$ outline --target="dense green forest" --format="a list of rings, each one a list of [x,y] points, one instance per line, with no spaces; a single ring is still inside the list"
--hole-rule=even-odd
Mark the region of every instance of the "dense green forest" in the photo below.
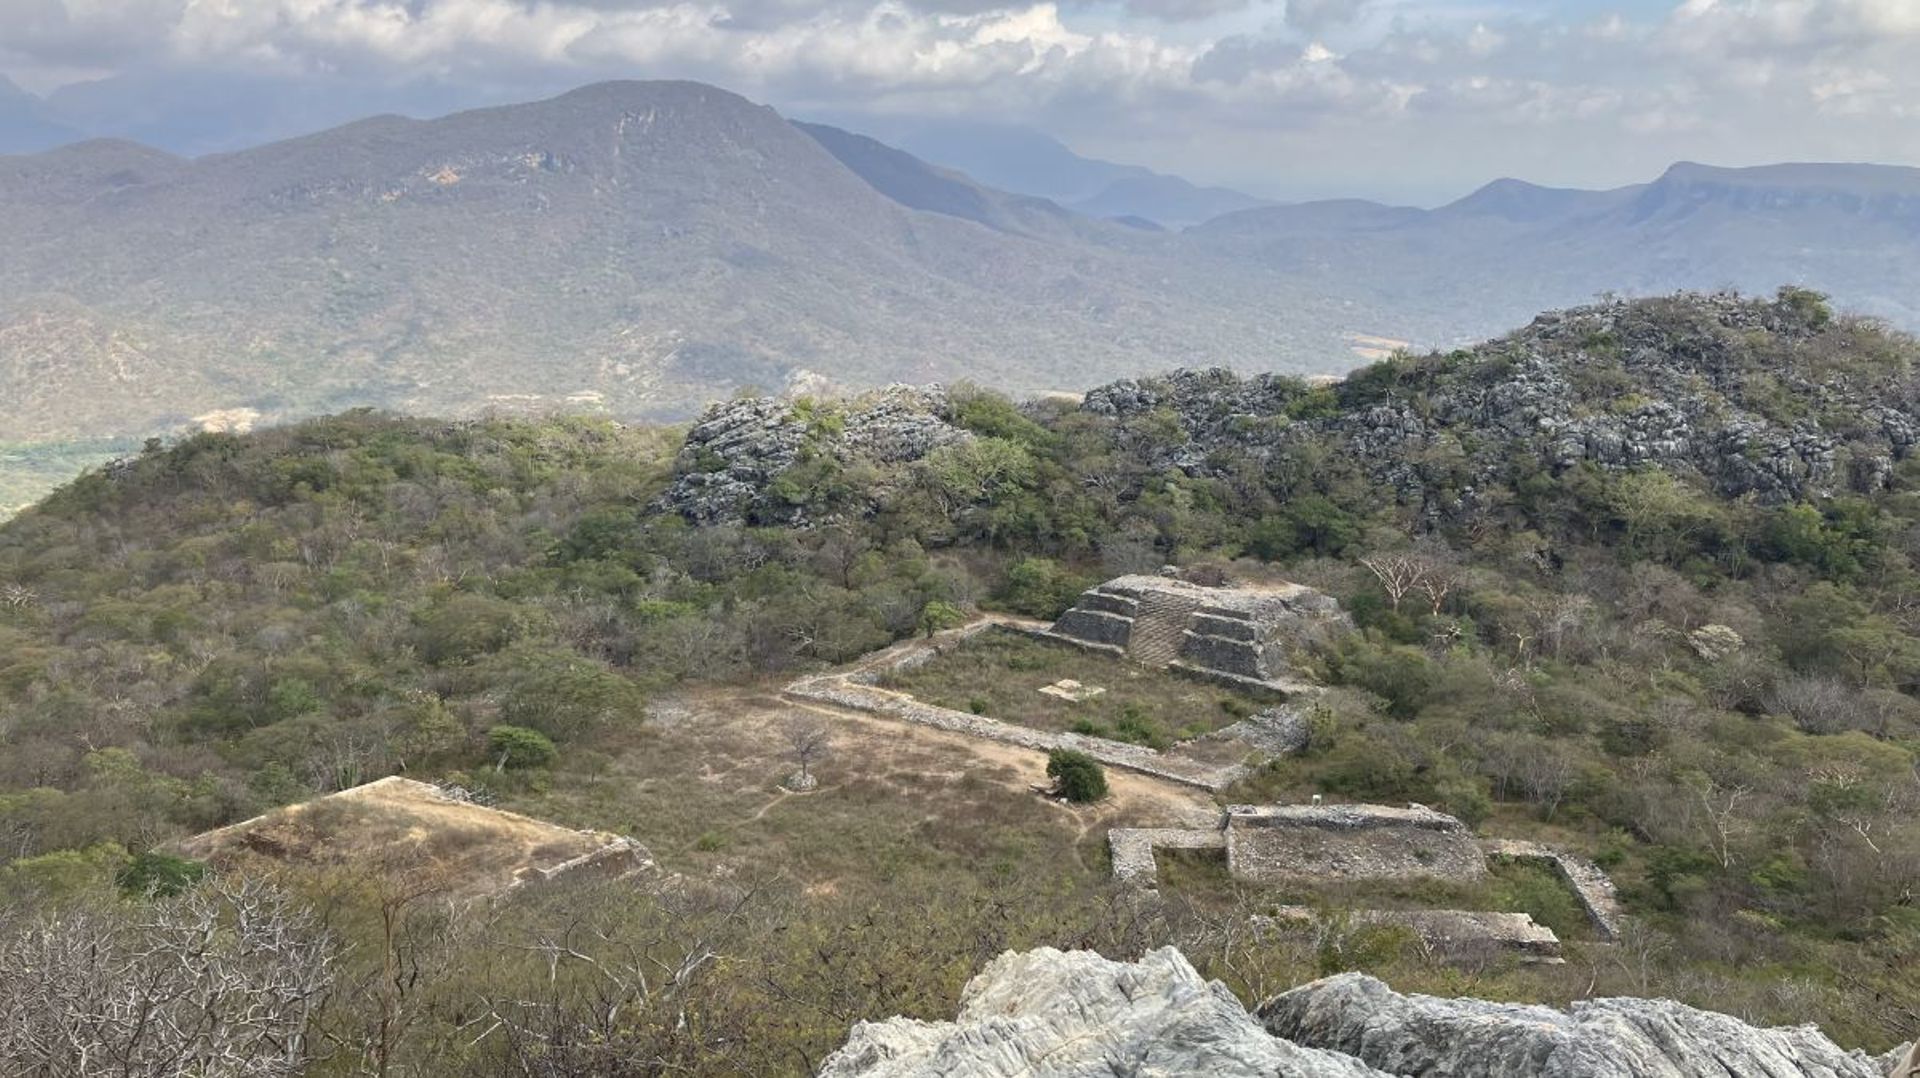
[[[505,904],[464,930],[517,939],[563,919],[603,947],[673,955],[679,972],[610,1015],[603,981],[556,977],[535,951],[483,943],[423,905],[381,943],[378,899],[332,878],[294,881],[342,946],[340,985],[314,1017],[322,1073],[418,1073],[421,1059],[476,1073],[604,1074],[804,1072],[859,1018],[946,1015],[964,978],[1001,947],[1047,942],[1120,951],[1173,940],[1249,997],[1333,968],[1372,968],[1403,986],[1521,998],[1658,992],[1766,1021],[1818,1021],[1841,1042],[1885,1049],[1920,1021],[1920,460],[1869,451],[1900,414],[1916,420],[1914,343],[1790,293],[1726,310],[1675,299],[1632,306],[1615,338],[1578,336],[1580,415],[1649,414],[1646,357],[1712,382],[1731,407],[1839,441],[1831,468],[1794,490],[1741,490],[1691,466],[1552,459],[1529,434],[1495,436],[1496,421],[1443,415],[1466,388],[1511,385],[1530,360],[1514,340],[1456,354],[1395,358],[1330,387],[1265,379],[1266,413],[1208,417],[1191,402],[1107,415],[1063,400],[1016,404],[984,388],[954,388],[947,418],[975,437],[898,465],[804,451],[741,522],[693,526],[660,501],[680,473],[716,464],[679,455],[682,432],[576,419],[445,422],[357,412],[248,435],[197,434],[90,473],[0,528],[0,928],[73,907],[109,921],[152,901],[114,883],[166,841],[390,773],[457,780],[532,813],[631,832],[700,884],[670,898],[571,890]],[[1491,833],[1543,835],[1584,848],[1615,874],[1638,927],[1626,943],[1552,969],[1444,970],[1379,940],[1247,952],[1230,919],[1178,901],[1143,910],[1107,891],[1097,837],[1064,832],[1044,809],[1002,805],[962,781],[928,796],[981,815],[945,828],[907,823],[836,853],[820,835],[775,836],[836,865],[832,889],[781,868],[780,846],[729,881],[712,878],[729,840],[704,824],[621,808],[621,783],[686,766],[649,708],[719,686],[768,693],[794,672],[846,660],[978,608],[1052,616],[1094,580],[1168,564],[1288,577],[1336,595],[1363,630],[1313,659],[1331,691],[1316,704],[1311,748],[1228,791],[1227,802],[1307,795],[1433,803]],[[1366,443],[1384,413],[1444,418],[1418,455]],[[477,998],[544,992],[543,1024],[475,1026]],[[555,747],[509,769],[493,766],[502,726],[536,731]],[[381,957],[398,952],[420,977],[401,993]],[[799,403],[813,429],[832,433],[834,402]],[[847,810],[887,819],[893,803],[877,788]],[[1426,586],[1396,584],[1396,563]]]

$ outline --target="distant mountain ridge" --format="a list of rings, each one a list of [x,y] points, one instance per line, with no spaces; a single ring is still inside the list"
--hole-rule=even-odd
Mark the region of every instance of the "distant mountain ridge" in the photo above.
[[[743,384],[774,388],[815,371],[850,385],[978,377],[1028,389],[1090,383],[1114,372],[1224,356],[1284,366],[1303,323],[1263,306],[1227,267],[1181,267],[1178,238],[1083,218],[1046,203],[986,190],[877,144],[840,140],[861,173],[773,111],[721,90],[691,83],[607,83],[534,104],[477,110],[427,122],[380,116],[300,139],[189,161],[126,143],[94,141],[0,163],[0,352],[1,440],[46,440],[172,429],[206,414],[245,411],[269,418],[369,404],[431,413],[525,406],[603,408],[620,415],[680,415]],[[1317,348],[1337,356],[1337,336],[1327,327]]]
[[[848,119],[840,126],[869,128],[880,138],[926,160],[964,173],[984,185],[1046,199],[1089,216],[1114,219],[1135,218],[1174,228],[1208,220],[1222,214],[1271,204],[1266,200],[1227,188],[1203,186],[1140,166],[1119,164],[1079,155],[1057,139],[1031,128],[997,123],[958,121],[886,121]]]
[[[1433,211],[1350,200],[1245,208],[1172,232],[1137,214],[1104,218],[938,166],[888,143],[824,125],[790,123],[770,109],[701,83],[600,83],[546,101],[470,111],[424,122],[386,115],[255,149],[189,160],[125,141],[97,140],[0,161],[0,396],[0,444],[67,444],[289,418],[362,405],[453,416],[488,409],[561,409],[633,417],[681,417],[740,388],[976,380],[1019,392],[1070,390],[1172,365],[1336,374],[1404,342],[1417,349],[1469,343],[1602,293],[1641,294],[1730,287],[1767,295],[1787,283],[1831,292],[1837,306],[1920,328],[1920,169],[1806,164],[1729,170],[1682,163],[1652,182],[1611,191],[1558,190],[1506,179]]]
[[[1764,294],[1787,282],[1830,292],[1844,308],[1885,318],[1900,328],[1920,330],[1920,169],[1896,166],[1812,163],[1726,168],[1682,162],[1648,184],[1598,191],[1547,188],[1511,179],[1498,180],[1453,203],[1431,210],[1346,200],[1264,207],[1227,214],[1187,231],[1217,256],[1241,259],[1283,274],[1314,275],[1357,301],[1393,307],[1403,335],[1433,344],[1465,341],[1490,330],[1487,320],[1518,324],[1532,311],[1564,306],[1604,293],[1647,295],[1694,289],[1731,289]]]

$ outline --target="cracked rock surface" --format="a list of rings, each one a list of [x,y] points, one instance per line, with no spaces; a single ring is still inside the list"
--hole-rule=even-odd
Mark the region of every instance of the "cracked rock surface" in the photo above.
[[[1163,947],[1132,963],[1045,948],[1002,954],[969,983],[954,1022],[928,1022],[901,1018],[856,1024],[846,1044],[823,1064],[822,1078],[1167,1078],[1182,1074],[1221,1078],[1885,1078],[1888,1060],[1842,1050],[1811,1026],[1766,1029],[1666,1000],[1617,998],[1582,1001],[1567,1009],[1401,994],[1365,974],[1341,974],[1282,993],[1250,1015],[1222,985],[1204,980],[1177,950]]]

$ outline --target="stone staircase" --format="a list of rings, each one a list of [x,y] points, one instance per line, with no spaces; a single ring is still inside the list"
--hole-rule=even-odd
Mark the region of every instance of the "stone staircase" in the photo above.
[[[1166,666],[1179,659],[1192,616],[1200,605],[1198,600],[1176,592],[1150,592],[1141,596],[1128,645],[1128,656],[1136,662],[1157,667]]]

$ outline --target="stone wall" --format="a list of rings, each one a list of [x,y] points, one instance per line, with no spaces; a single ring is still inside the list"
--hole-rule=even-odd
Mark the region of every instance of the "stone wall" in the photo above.
[[[1224,849],[1226,842],[1224,830],[1216,829],[1134,828],[1113,828],[1108,837],[1114,879],[1126,886],[1150,890],[1157,889],[1157,863],[1155,851],[1159,849]]]
[[[861,682],[872,674],[829,674],[806,678],[787,685],[785,695],[799,701],[871,713],[978,738],[1000,742],[1044,752],[1060,748],[1082,751],[1101,763],[1209,791],[1222,790],[1248,773],[1248,765],[1211,763],[1174,754],[1161,754],[1148,747],[1072,733],[1051,733],[920,702],[908,695]]]
[[[1526,913],[1455,910],[1355,910],[1345,915],[1347,926],[1383,926],[1406,929],[1431,956],[1451,963],[1472,963],[1504,958],[1515,958],[1528,963],[1557,964],[1563,961],[1561,941],[1551,929],[1537,923]],[[1306,907],[1284,906],[1255,921],[1259,927],[1277,932],[1321,929],[1322,914]]]
[[[1612,943],[1619,938],[1623,913],[1611,878],[1592,861],[1558,848],[1524,840],[1490,839],[1481,843],[1486,856],[1543,862],[1552,868],[1574,893],[1601,940]]]
[[[1298,884],[1432,879],[1471,883],[1486,876],[1485,856],[1466,825],[1456,818],[1416,805],[1404,809],[1366,805],[1232,806],[1227,813],[1227,847],[1230,871],[1237,878],[1263,883]]]

